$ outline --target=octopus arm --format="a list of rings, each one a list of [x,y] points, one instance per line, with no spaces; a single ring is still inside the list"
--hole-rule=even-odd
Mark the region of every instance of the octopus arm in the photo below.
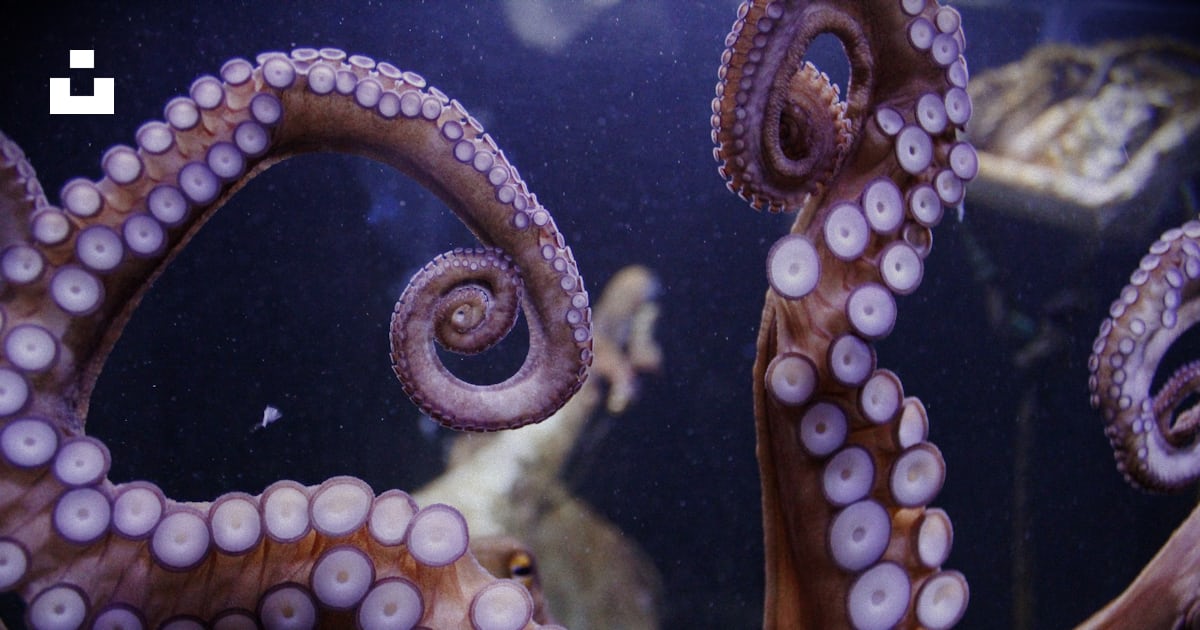
[[[29,603],[27,621],[34,627],[141,627],[172,622],[247,623],[272,627],[471,627],[483,630],[533,627],[534,603],[521,583],[493,578],[470,556],[467,523],[456,509],[440,504],[420,506],[398,489],[377,494],[359,478],[337,476],[315,487],[280,480],[258,495],[234,492],[205,503],[175,502],[150,482],[115,484],[107,478],[112,456],[104,444],[84,433],[88,399],[105,357],[146,289],[212,214],[253,177],[278,161],[305,151],[339,151],[364,155],[394,166],[440,195],[486,246],[444,253],[418,273],[396,307],[391,326],[393,368],[413,400],[434,417],[459,429],[492,430],[538,421],[556,410],[580,387],[591,359],[590,307],[572,255],[553,221],[494,142],[464,109],[414,73],[333,49],[300,49],[227,62],[217,76],[204,76],[164,108],[164,120],[147,122],[137,132],[137,147],[113,146],[102,156],[100,180],[72,179],[61,188],[59,207],[51,204],[19,147],[0,133],[0,524],[0,590],[17,590]],[[488,348],[510,330],[519,304],[526,309],[531,337],[526,363],[507,382],[483,388],[458,380],[437,360],[434,343],[468,354]]]
[[[905,396],[897,374],[878,367],[872,342],[891,334],[897,315],[896,297],[916,291],[943,207],[961,204],[964,186],[978,171],[975,151],[957,138],[970,115],[961,17],[954,9],[926,0],[881,0],[876,2],[763,0],[743,3],[726,44],[713,105],[714,154],[729,188],[757,209],[798,212],[791,230],[770,248],[766,264],[768,286],[754,372],[757,449],[762,480],[766,568],[765,627],[946,628],[958,622],[967,607],[968,587],[961,573],[942,569],[954,534],[945,512],[929,506],[945,479],[945,462],[928,437],[928,419],[920,399]],[[845,96],[804,55],[822,33],[840,40],[851,69]]]

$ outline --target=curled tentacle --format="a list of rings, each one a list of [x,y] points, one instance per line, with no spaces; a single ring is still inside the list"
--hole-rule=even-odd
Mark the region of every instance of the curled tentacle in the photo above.
[[[1101,411],[1119,468],[1132,485],[1151,491],[1178,491],[1200,478],[1200,440],[1196,439],[1198,407],[1179,409],[1200,391],[1200,360],[1191,362],[1175,370],[1156,394],[1150,389],[1162,359],[1172,344],[1200,320],[1200,222],[1192,221],[1179,228],[1168,230],[1155,242],[1109,310],[1109,317],[1103,322],[1089,358],[1091,405]]]
[[[720,72],[723,83],[744,88],[725,91],[715,99],[713,120],[716,155],[729,188],[758,209],[792,211],[802,207],[811,196],[818,196],[840,163],[850,140],[850,125],[845,118],[846,104],[840,100],[838,90],[812,64],[800,61],[813,39],[833,25],[823,18],[833,14],[812,9],[805,19],[784,18],[783,3],[745,3],[729,37]],[[854,28],[845,19],[836,20],[841,28]]]
[[[412,284],[398,302],[399,308],[411,315],[414,311],[432,311],[436,324],[435,337],[441,346],[462,354],[476,354],[491,348],[508,334],[515,323],[520,296],[520,276],[503,253],[476,250],[458,252],[441,256],[422,270],[419,281]],[[437,290],[438,281],[427,278],[433,267],[448,264],[450,269],[439,270],[439,274],[467,275],[461,278],[455,277],[453,286],[442,291]],[[421,289],[438,295],[437,303],[426,309],[411,305],[419,301]],[[472,272],[486,277],[473,277]]]
[[[839,100],[838,90],[826,76],[809,63],[805,63],[768,99],[766,115],[754,116],[743,110],[732,115],[739,118],[738,123],[722,125],[718,159],[724,160],[723,174],[729,181],[727,186],[757,209],[765,208],[772,212],[789,211],[802,207],[810,197],[819,195],[839,164],[849,141],[849,128],[844,116],[845,104]],[[752,148],[757,143],[762,153],[755,154]]]
[[[522,285],[519,273],[508,256],[496,249],[457,250],[439,256],[415,275],[396,305],[391,326],[393,368],[409,396],[430,416],[452,428],[474,430],[497,430],[542,420],[559,408],[574,391],[564,379],[574,376],[570,371],[556,375],[554,352],[541,329],[531,327],[529,352],[523,366],[511,377],[498,385],[480,386],[461,381],[448,370],[437,355],[433,343],[435,339],[446,349],[463,354],[476,354],[493,346],[513,328],[522,294]]]

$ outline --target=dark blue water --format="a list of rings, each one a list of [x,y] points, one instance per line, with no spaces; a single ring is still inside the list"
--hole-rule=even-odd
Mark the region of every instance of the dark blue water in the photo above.
[[[752,628],[761,623],[762,551],[749,376],[764,290],[763,259],[790,221],[756,213],[725,189],[713,163],[709,118],[718,62],[736,2],[629,1],[602,14],[556,54],[524,45],[513,35],[500,2],[232,3],[33,6],[31,17],[6,16],[0,127],[23,146],[50,192],[72,176],[98,177],[100,154],[113,143],[130,143],[141,121],[160,117],[163,103],[232,57],[303,46],[335,46],[419,72],[481,120],[557,220],[593,290],[625,264],[646,264],[662,277],[665,370],[645,383],[642,401],[581,450],[568,474],[573,488],[651,554],[666,582],[665,628]],[[88,430],[104,439],[114,454],[113,480],[150,478],[175,498],[200,500],[234,489],[256,492],[280,477],[315,483],[336,473],[362,476],[376,488],[417,488],[441,470],[441,443],[420,432],[417,414],[390,373],[385,335],[392,304],[413,270],[441,251],[472,244],[471,237],[429,192],[365,160],[324,155],[291,160],[256,179],[215,217],[151,290],[107,364],[93,400]],[[880,364],[900,374],[907,393],[923,398],[950,472],[939,501],[955,522],[955,549],[948,564],[970,579],[972,602],[962,627],[1001,628],[1011,625],[1014,535],[1032,549],[1035,627],[1056,628],[1078,622],[1118,593],[1189,511],[1193,497],[1147,497],[1127,488],[1115,470],[1098,418],[1087,405],[1086,359],[1098,324],[1148,243],[1105,243],[973,209],[969,197],[966,224],[947,219],[937,230],[922,289],[901,301],[897,330],[878,347]],[[1167,32],[1190,38],[1186,4],[1080,3],[963,6],[971,72],[1018,59],[1031,46],[1048,40],[1084,41]],[[1015,308],[1035,316],[1062,286],[1077,286],[1090,297],[1063,317],[1068,345],[1033,377],[1010,367],[1015,346],[986,325],[982,288],[972,280],[964,238],[966,229],[989,250]],[[48,117],[47,77],[64,75],[69,48],[94,48],[98,75],[116,78],[117,102],[114,116]],[[1029,477],[1029,526],[1014,534],[1013,469],[1017,400],[1031,390],[1038,398]],[[269,440],[246,432],[268,403],[282,408],[287,417]]]

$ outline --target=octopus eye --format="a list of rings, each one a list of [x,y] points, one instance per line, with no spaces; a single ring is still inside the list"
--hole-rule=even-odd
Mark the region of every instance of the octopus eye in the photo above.
[[[510,558],[509,565],[509,571],[511,576],[518,578],[524,578],[532,576],[534,572],[534,567],[532,558],[529,554],[522,552],[517,552]]]

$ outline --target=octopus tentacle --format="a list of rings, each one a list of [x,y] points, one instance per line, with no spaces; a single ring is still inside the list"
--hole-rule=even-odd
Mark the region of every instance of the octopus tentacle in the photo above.
[[[434,337],[445,348],[463,354],[475,354],[491,347],[509,333],[515,322],[522,289],[519,272],[501,249],[458,250],[439,256],[418,272],[396,305],[391,328],[393,367],[406,392],[424,411],[454,429],[506,429],[541,420],[563,405],[577,387],[547,388],[543,382],[546,370],[535,367],[552,362],[550,343],[541,326],[530,327],[530,351],[523,366],[504,383],[485,387],[462,382],[443,366],[429,340]],[[571,309],[563,321],[586,322],[586,310]],[[442,405],[430,395],[455,400],[454,409]],[[480,419],[495,418],[484,425]]]
[[[946,469],[939,450],[927,441],[928,419],[920,400],[905,396],[898,376],[878,367],[871,341],[890,334],[896,318],[895,296],[915,291],[944,206],[957,206],[977,167],[973,149],[956,138],[970,114],[960,19],[956,10],[923,0],[882,0],[874,2],[776,0],[743,3],[728,40],[713,105],[714,153],[731,188],[758,209],[800,211],[791,232],[772,247],[767,262],[768,291],[759,338],[754,384],[767,558],[766,627],[945,628],[955,625],[965,611],[969,590],[961,573],[941,569],[951,549],[953,529],[944,511],[926,507],[942,487]],[[845,103],[803,58],[808,45],[823,32],[838,37],[852,67]]]
[[[48,204],[33,170],[15,143],[0,135],[0,590],[17,590],[29,602],[28,619],[34,627],[142,627],[175,621],[248,623],[269,627],[470,627],[487,629],[532,627],[533,603],[519,584],[489,576],[469,554],[467,526],[458,510],[444,505],[418,506],[399,490],[377,494],[362,480],[339,476],[311,488],[283,480],[258,495],[230,493],[210,503],[179,503],[145,481],[116,485],[107,478],[111,456],[102,443],[83,434],[89,398],[104,359],[147,286],[215,210],[255,175],[282,159],[304,152],[330,150],[360,154],[390,164],[439,194],[489,249],[440,256],[405,293],[393,319],[393,360],[407,392],[431,415],[460,428],[488,430],[541,420],[580,387],[591,359],[589,302],[569,248],[552,220],[493,141],[464,109],[414,73],[334,49],[299,49],[226,62],[219,75],[197,78],[188,94],[166,104],[163,122],[147,122],[137,132],[137,147],[115,146],[103,154],[101,180],[74,179],[62,186],[61,208]],[[526,363],[509,383],[472,391],[467,408],[457,407],[467,385],[449,376],[430,348],[436,337],[450,345],[482,325],[486,339],[467,342],[466,350],[480,350],[510,329],[519,301],[526,314],[532,339]],[[450,279],[448,304],[425,292],[444,288]],[[445,372],[439,380],[424,379],[429,370]],[[491,301],[500,318],[482,315]],[[533,405],[513,405],[514,397],[531,398]]]
[[[1109,309],[1109,317],[1102,323],[1089,360],[1090,404],[1102,413],[1105,429],[1114,450],[1118,467],[1133,486],[1152,491],[1177,491],[1200,478],[1200,442],[1197,438],[1197,407],[1177,411],[1200,387],[1200,362],[1191,362],[1177,369],[1156,394],[1150,390],[1159,365],[1170,346],[1200,320],[1200,221],[1191,221],[1181,227],[1166,231],[1153,245]]]

